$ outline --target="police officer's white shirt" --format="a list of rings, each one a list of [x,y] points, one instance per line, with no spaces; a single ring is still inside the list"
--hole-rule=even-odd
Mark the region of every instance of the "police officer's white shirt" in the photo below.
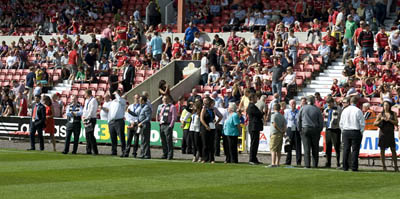
[[[111,101],[109,108],[108,116],[108,120],[110,121],[114,120],[123,119],[125,114],[126,100],[122,98],[117,94],[115,94],[115,99]]]
[[[85,100],[85,104],[84,105],[82,117],[85,119],[93,118],[97,118],[97,114],[98,104],[97,100],[93,97],[90,98]]]
[[[102,109],[101,108],[100,115],[100,119],[103,120],[108,120],[108,112],[107,112]],[[104,102],[103,107],[104,108],[108,109],[109,110],[110,105],[111,101],[107,101],[109,102]]]

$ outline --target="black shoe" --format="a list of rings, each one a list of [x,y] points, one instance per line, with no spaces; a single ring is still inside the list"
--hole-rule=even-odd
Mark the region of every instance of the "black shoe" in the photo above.
[[[91,152],[86,152],[87,155],[91,155],[93,153]]]
[[[117,153],[112,153],[111,156],[117,156]]]
[[[173,157],[168,157],[167,160],[173,160]]]
[[[309,166],[305,166],[304,169],[311,169],[311,167]]]
[[[182,154],[188,154],[184,151],[182,151]]]
[[[162,156],[161,159],[167,159],[167,157],[166,156]]]
[[[348,171],[348,168],[343,168],[343,171]]]
[[[136,158],[137,156],[137,154],[132,154],[133,158]]]
[[[60,152],[63,154],[68,154],[68,152],[62,151],[64,152]]]
[[[358,172],[360,170],[356,169],[352,169],[352,172]]]
[[[28,148],[30,149],[27,149],[27,151],[34,151],[36,149],[32,148]]]
[[[120,158],[124,158],[125,156],[126,155],[122,154],[121,153]]]
[[[77,153],[78,152],[73,152],[70,154],[76,155]]]
[[[40,151],[44,151],[44,149],[40,149]]]
[[[141,158],[143,159],[151,159],[151,157],[146,157],[148,156]]]

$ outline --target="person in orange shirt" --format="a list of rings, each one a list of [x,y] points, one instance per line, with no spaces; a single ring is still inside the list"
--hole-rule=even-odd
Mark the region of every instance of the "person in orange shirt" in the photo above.
[[[374,123],[376,119],[376,113],[370,108],[370,104],[368,103],[364,103],[362,108],[363,114],[364,112],[365,124],[365,130],[377,130],[378,128],[378,127],[374,125]]]
[[[56,143],[54,135],[55,131],[55,122],[53,117],[52,102],[50,97],[46,95],[45,94],[42,98],[43,103],[45,106],[46,117],[45,126],[45,130],[44,128],[45,133],[49,133],[50,134],[51,142],[52,140],[53,150],[55,153],[56,149]]]

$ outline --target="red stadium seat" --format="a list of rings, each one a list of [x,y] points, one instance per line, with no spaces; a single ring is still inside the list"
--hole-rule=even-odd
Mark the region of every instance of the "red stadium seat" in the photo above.
[[[106,91],[107,89],[107,84],[103,83],[100,83],[98,87],[98,90]]]

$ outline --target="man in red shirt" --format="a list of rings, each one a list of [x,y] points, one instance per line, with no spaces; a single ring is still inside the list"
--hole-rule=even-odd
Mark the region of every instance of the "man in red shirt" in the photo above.
[[[19,92],[17,97],[17,101],[18,105],[17,104],[18,110],[18,116],[27,116],[28,108],[27,100],[25,95],[21,92]]]
[[[68,80],[73,81],[77,72],[77,67],[79,55],[78,57],[78,45],[75,44],[73,48],[74,49],[70,51],[69,55],[68,64],[71,70],[72,71],[70,76]]]
[[[375,63],[371,62],[370,62],[368,66],[368,77],[372,78],[376,79],[375,78],[379,76],[379,72],[375,65]]]
[[[329,16],[328,21],[330,29],[331,28],[333,28],[336,23],[336,18],[338,14],[339,13],[335,10],[333,9],[335,8],[329,8],[328,11]]]
[[[115,36],[115,41],[118,42],[118,46],[119,46],[121,41],[126,41],[127,39],[127,26],[125,26],[124,22],[120,21],[118,26],[115,28],[115,32],[116,38]]]
[[[365,27],[365,23],[364,21],[360,21],[360,27],[356,29],[353,35],[353,40],[354,44],[355,44],[359,47],[360,47],[359,45],[358,38],[360,34],[363,30]]]
[[[75,35],[79,34],[79,24],[74,17],[72,20],[72,24],[69,28],[69,30],[72,29],[72,34]]]
[[[390,70],[386,70],[384,75],[382,76],[382,80],[384,83],[388,83],[392,85],[396,85],[397,81],[397,78],[396,77],[392,75]]]
[[[330,48],[331,52],[333,52],[333,59],[336,59],[336,56],[338,51],[337,47],[337,42],[336,38],[331,35],[331,31],[328,27],[327,32],[327,33],[323,38],[323,40],[327,42],[326,43]]]
[[[380,30],[376,35],[375,40],[378,46],[378,54],[380,59],[381,59],[383,54],[385,50],[385,47],[389,45],[388,42],[389,38],[385,31],[385,27],[381,25]]]

